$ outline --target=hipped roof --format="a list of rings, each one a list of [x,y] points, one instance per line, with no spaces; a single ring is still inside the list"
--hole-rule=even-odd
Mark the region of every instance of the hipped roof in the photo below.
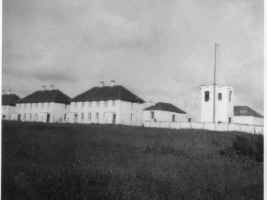
[[[186,114],[186,112],[175,106],[169,103],[159,102],[157,103],[156,104],[149,107],[145,108],[145,110],[154,110],[167,111],[174,112],[182,114]]]
[[[94,87],[83,93],[78,95],[71,100],[74,102],[96,101],[115,100],[122,100],[130,102],[139,103],[144,103],[144,100],[140,98],[128,90],[124,87],[119,85],[115,86],[110,86]]]
[[[70,97],[69,97],[65,94],[59,90],[55,89],[56,90],[39,90],[21,99],[18,103],[42,103],[51,102],[58,103],[69,104],[70,102]]]
[[[19,96],[18,96],[15,94],[3,94],[2,97],[2,105],[5,106],[15,106],[18,100],[20,99]]]
[[[254,110],[247,106],[234,106],[234,116],[255,116],[253,117],[263,118],[263,116],[262,115],[258,113]]]

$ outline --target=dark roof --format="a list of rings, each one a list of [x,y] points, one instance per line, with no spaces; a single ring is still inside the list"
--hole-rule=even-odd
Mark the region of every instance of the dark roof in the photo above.
[[[78,95],[71,100],[74,102],[94,101],[114,100],[122,100],[130,102],[141,103],[145,102],[144,101],[144,100],[140,98],[128,90],[124,87],[119,85],[115,86],[110,86],[94,87],[83,93],[79,95]]]
[[[21,99],[18,103],[38,103],[51,102],[69,104],[70,102],[70,98],[62,92],[60,90],[56,90],[56,89],[54,90],[40,90],[33,93]]]
[[[252,109],[250,107],[246,106],[234,106],[234,116],[252,116],[256,117],[263,118],[263,116]]]
[[[11,106],[15,106],[18,100],[20,99],[19,96],[18,96],[15,94],[3,94],[2,97],[2,105],[5,106],[9,105]]]
[[[156,110],[167,111],[179,113],[185,114],[187,113],[177,107],[169,103],[159,102],[154,105],[146,108],[144,109],[146,110]]]

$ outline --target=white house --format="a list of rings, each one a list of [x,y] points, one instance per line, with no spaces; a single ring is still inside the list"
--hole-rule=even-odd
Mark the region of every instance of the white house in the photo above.
[[[20,121],[24,121],[47,122],[64,122],[66,118],[66,112],[67,106],[70,102],[70,98],[59,90],[55,89],[51,89],[53,90],[40,90],[33,93],[23,98],[19,101],[17,102],[16,107],[18,115],[17,114],[17,119]]]
[[[222,86],[216,85],[215,87],[212,85],[205,85],[201,86],[201,122],[213,122],[213,116],[215,116],[215,122],[218,123],[231,123],[233,118],[233,88],[228,86]],[[215,89],[215,96],[214,93],[214,87]],[[215,105],[214,102],[214,96],[215,98]]]
[[[252,109],[250,107],[246,106],[234,106],[234,113],[233,122],[235,123],[251,125],[259,125],[263,126],[264,124],[264,120],[263,116]]]
[[[2,119],[5,120],[15,120],[16,118],[16,104],[17,102],[20,98],[15,94],[3,94],[2,97]]]
[[[187,113],[175,106],[169,103],[159,102],[154,105],[148,107],[144,109],[143,116],[144,122],[187,122],[191,120]]]
[[[72,99],[69,110],[69,121],[73,123],[88,123],[111,124],[136,125],[142,125],[142,112],[144,100],[143,100],[128,90],[124,87],[120,85],[113,85],[105,86],[103,85],[99,87],[94,87]]]

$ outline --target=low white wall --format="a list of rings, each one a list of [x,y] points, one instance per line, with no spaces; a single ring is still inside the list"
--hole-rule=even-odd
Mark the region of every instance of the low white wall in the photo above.
[[[233,119],[233,123],[237,123],[251,125],[259,125],[263,126],[264,124],[264,118],[260,118],[251,116],[234,116]]]
[[[178,129],[200,129],[218,131],[238,131],[256,134],[263,134],[264,129],[263,126],[253,125],[247,125],[231,123],[230,124],[226,123],[215,124],[213,123],[193,122],[157,122],[145,121],[144,124],[145,127],[163,128]]]

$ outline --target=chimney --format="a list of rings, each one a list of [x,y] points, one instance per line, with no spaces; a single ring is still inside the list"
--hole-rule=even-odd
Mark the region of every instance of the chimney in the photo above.
[[[111,86],[115,86],[115,82],[116,84],[115,80],[111,80],[110,82]]]
[[[104,81],[100,81],[100,86],[103,87],[105,86],[105,82]]]

